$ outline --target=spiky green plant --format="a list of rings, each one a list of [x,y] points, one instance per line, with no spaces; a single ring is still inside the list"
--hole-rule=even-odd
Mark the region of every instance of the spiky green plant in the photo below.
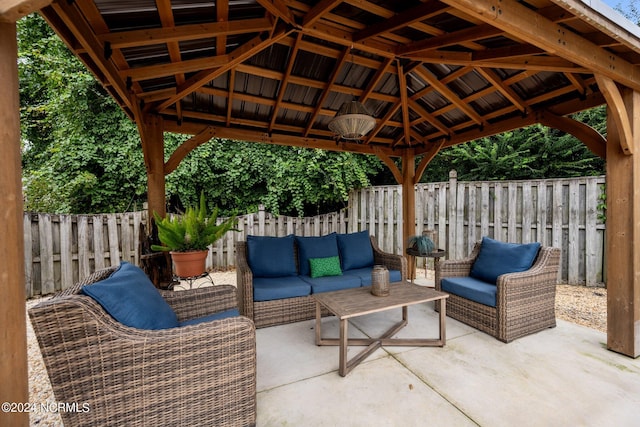
[[[233,215],[217,225],[218,210],[217,206],[209,216],[207,211],[204,191],[201,195],[199,207],[187,207],[184,214],[171,217],[167,216],[163,218],[154,212],[155,221],[158,228],[158,237],[163,245],[152,245],[151,249],[157,251],[172,251],[181,252],[206,250],[229,230],[240,231],[234,228],[237,223],[237,217]]]

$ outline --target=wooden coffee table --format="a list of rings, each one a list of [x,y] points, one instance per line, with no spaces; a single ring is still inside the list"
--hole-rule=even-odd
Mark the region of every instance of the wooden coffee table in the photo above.
[[[344,377],[369,355],[382,346],[444,346],[446,342],[446,300],[448,294],[426,287],[419,286],[406,281],[393,283],[390,287],[390,296],[380,297],[372,295],[369,287],[363,287],[316,294],[312,295],[316,301],[316,345],[340,345],[339,374]],[[408,323],[408,306],[430,301],[440,304],[439,317],[439,339],[412,338],[408,339],[390,338]],[[354,339],[348,339],[348,323],[349,319],[368,314],[389,310],[396,308],[402,308],[402,320],[395,325],[378,338]],[[321,323],[322,307],[337,316],[340,321],[340,338],[322,338]],[[349,345],[367,346],[364,350],[347,361],[347,349]]]

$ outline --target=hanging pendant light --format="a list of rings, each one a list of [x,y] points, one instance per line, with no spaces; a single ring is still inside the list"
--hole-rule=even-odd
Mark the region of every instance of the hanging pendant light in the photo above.
[[[343,103],[333,119],[329,122],[328,126],[331,131],[338,135],[339,138],[347,140],[359,140],[373,129],[376,125],[376,121],[367,110],[362,103],[352,99],[352,101]],[[353,45],[351,48],[351,62],[354,63],[353,56]]]
[[[331,131],[337,134],[340,138],[348,140],[357,140],[361,138],[369,132],[375,127],[376,121],[360,102],[353,100],[342,104],[335,117],[329,122],[328,126]]]

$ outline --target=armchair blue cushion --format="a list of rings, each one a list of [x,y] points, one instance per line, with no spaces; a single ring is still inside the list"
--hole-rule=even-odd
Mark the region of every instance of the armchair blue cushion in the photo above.
[[[374,265],[374,256],[368,229],[360,232],[345,234],[338,234],[337,239],[341,257],[343,270],[360,269],[358,268],[370,267]]]
[[[471,277],[490,283],[495,284],[500,275],[508,273],[522,272],[527,270],[533,265],[541,245],[538,242],[526,244],[505,243],[487,237],[483,237],[480,249],[479,254],[472,267],[470,274]]]
[[[178,327],[179,323],[175,312],[163,298],[145,273],[138,267],[126,262],[122,262],[118,269],[107,279],[82,287],[82,293],[91,297],[97,302],[115,319],[124,325],[140,329],[165,329]]]
[[[284,277],[297,275],[294,252],[294,239],[293,235],[283,237],[255,236],[249,235],[247,238],[247,261],[255,277]]]

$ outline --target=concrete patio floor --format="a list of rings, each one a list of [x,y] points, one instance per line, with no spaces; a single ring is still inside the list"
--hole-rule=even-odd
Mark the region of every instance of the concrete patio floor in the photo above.
[[[447,342],[444,348],[390,347],[379,349],[344,378],[338,375],[338,346],[315,346],[314,320],[257,330],[257,403],[257,426],[515,426],[640,426],[640,359],[633,359],[606,350],[606,334],[558,319],[557,327],[505,344],[457,321],[447,317]],[[409,307],[409,324],[396,335],[402,337],[437,337],[438,321],[431,302]],[[400,309],[356,318],[349,326],[349,337],[376,336],[400,319]],[[323,336],[338,337],[338,320],[331,317],[323,319]],[[358,353],[363,347],[349,347],[349,357]]]

